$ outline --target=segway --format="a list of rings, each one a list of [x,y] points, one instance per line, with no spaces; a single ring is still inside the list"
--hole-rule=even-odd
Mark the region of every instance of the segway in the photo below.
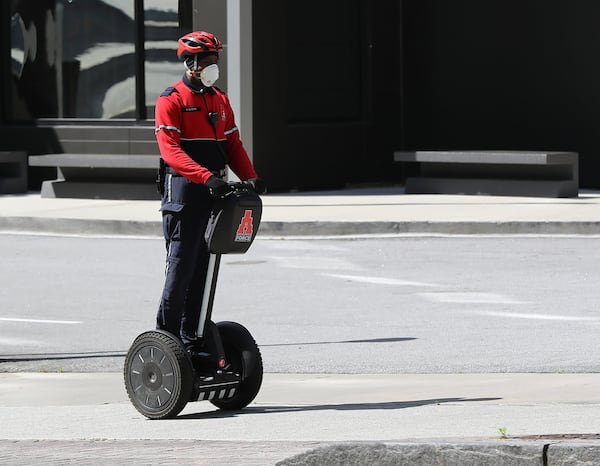
[[[262,212],[262,202],[249,183],[230,183],[234,191],[222,198],[216,200],[205,235],[210,255],[208,272],[204,292],[197,335],[202,344],[201,351],[192,355],[186,351],[179,337],[163,330],[153,330],[142,333],[133,342],[126,356],[124,368],[124,380],[129,399],[140,413],[150,419],[161,419],[175,417],[189,402],[207,400],[221,410],[240,410],[247,406],[258,394],[263,378],[262,358],[255,340],[246,328],[235,322],[212,322],[212,313],[221,255],[232,253],[245,253],[253,242],[257,232]]]

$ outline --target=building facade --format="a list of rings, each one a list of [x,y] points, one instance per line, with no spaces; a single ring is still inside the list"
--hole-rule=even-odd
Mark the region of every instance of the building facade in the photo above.
[[[391,161],[393,150],[441,149],[562,150],[579,152],[581,187],[599,188],[596,127],[600,124],[600,67],[595,59],[600,43],[595,27],[600,17],[600,4],[592,0],[523,0],[519,2],[463,0],[314,0],[292,1],[270,0],[11,0],[0,2],[2,74],[0,80],[0,150],[25,150],[30,156],[66,152],[158,153],[152,138],[154,102],[162,90],[183,75],[175,54],[177,37],[193,29],[209,29],[225,42],[218,85],[227,91],[236,111],[242,137],[260,174],[265,178],[271,190],[338,188],[350,184],[403,181],[404,167]],[[30,170],[30,186],[33,190],[44,179],[55,177],[55,170],[40,168]]]

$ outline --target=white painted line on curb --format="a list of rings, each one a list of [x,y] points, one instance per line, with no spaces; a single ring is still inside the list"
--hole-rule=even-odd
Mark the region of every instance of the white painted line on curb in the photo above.
[[[59,320],[37,319],[15,318],[10,318],[0,317],[0,321],[9,322],[37,323],[50,324],[62,324],[69,325],[82,324],[82,321],[69,321]]]

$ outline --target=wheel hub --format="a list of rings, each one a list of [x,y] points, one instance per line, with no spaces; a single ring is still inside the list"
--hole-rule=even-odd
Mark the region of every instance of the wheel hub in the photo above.
[[[154,391],[158,390],[162,386],[163,376],[161,369],[158,365],[153,362],[148,362],[144,367],[142,375],[142,380],[145,386]]]

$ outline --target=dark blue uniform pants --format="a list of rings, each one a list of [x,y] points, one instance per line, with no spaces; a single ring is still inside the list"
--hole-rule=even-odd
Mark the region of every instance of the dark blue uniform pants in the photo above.
[[[166,204],[163,199],[163,231],[166,242],[167,255],[164,287],[157,317],[157,328],[167,330],[180,338],[187,347],[195,341],[207,272],[209,256],[204,236],[213,203],[206,188],[194,202],[183,204]]]

